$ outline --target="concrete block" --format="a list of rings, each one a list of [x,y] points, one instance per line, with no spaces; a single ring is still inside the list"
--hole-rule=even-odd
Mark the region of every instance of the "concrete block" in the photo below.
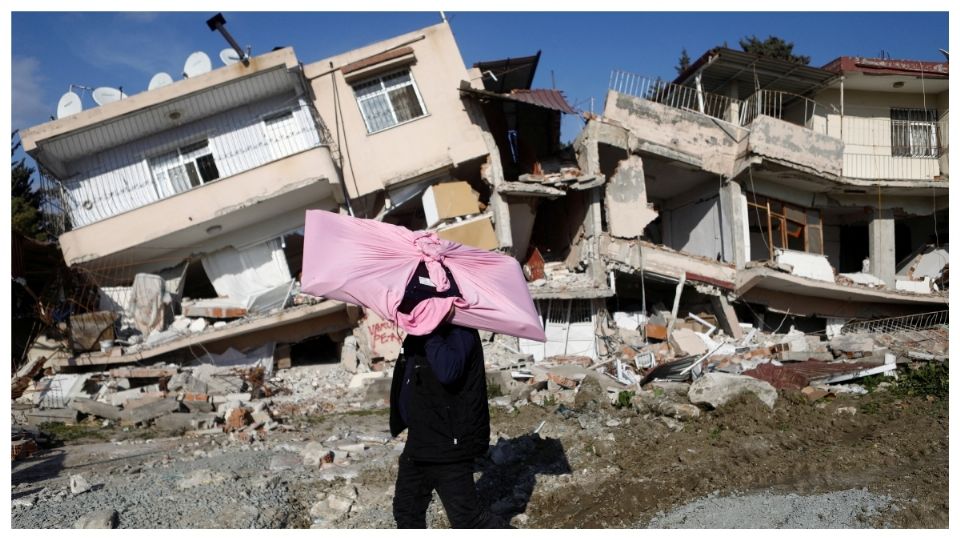
[[[179,410],[180,404],[175,398],[165,398],[131,409],[124,409],[121,413],[121,419],[123,423],[130,424],[135,424],[142,423]]]
[[[833,268],[830,265],[826,257],[822,255],[791,250],[777,249],[775,261],[779,264],[786,264],[792,266],[791,274],[816,280],[831,282],[835,281]]]
[[[385,400],[389,401],[392,382],[392,379],[384,377],[379,379],[374,380],[366,386],[365,395],[365,401],[378,401]]]
[[[166,398],[167,392],[157,391],[155,392],[147,392],[141,393],[141,396],[135,399],[130,399],[124,402],[124,409],[135,409]]]
[[[81,413],[111,420],[120,420],[120,411],[117,407],[86,398],[75,398],[70,401],[68,406],[73,409]]]
[[[736,397],[745,393],[752,393],[772,410],[778,396],[776,389],[770,384],[764,381],[747,376],[716,372],[712,372],[704,375],[692,383],[688,395],[689,400],[695,404],[703,404],[715,408],[722,406]]]
[[[68,424],[76,424],[78,417],[78,413],[75,409],[69,408],[62,408],[60,409],[35,409],[27,411],[25,414],[27,420],[30,424],[37,425],[48,422],[54,422]]]
[[[174,412],[160,417],[155,420],[154,425],[159,428],[172,431],[182,430],[183,431],[201,429],[209,429],[216,426],[217,415],[213,413],[184,413]]]
[[[707,347],[703,340],[694,331],[683,328],[672,330],[669,341],[671,347],[678,356],[702,355],[708,352]]]

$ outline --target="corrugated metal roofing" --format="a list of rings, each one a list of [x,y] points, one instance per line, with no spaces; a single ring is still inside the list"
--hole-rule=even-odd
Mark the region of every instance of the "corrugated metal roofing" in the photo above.
[[[514,90],[508,94],[503,94],[470,88],[461,88],[461,91],[483,97],[493,99],[506,100],[524,103],[535,106],[557,111],[568,114],[577,114],[577,112],[567,101],[562,91],[553,89],[536,89],[526,90],[520,89]]]
[[[781,91],[803,95],[823,86],[836,77],[836,74],[828,70],[726,48],[716,48],[705,53],[675,80],[675,84],[691,86],[697,72],[701,72],[703,91],[724,94],[732,82],[738,82],[738,99],[744,99],[755,93],[757,86],[761,89]]]

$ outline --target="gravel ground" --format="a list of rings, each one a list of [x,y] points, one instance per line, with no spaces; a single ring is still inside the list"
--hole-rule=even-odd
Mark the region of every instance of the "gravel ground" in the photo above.
[[[712,529],[763,528],[786,528],[791,529],[814,528],[828,529],[847,528],[870,528],[873,520],[892,505],[892,497],[871,494],[866,489],[854,489],[813,495],[779,494],[768,492],[755,494],[720,497],[712,495],[684,505],[651,520],[646,528],[708,528]]]
[[[749,397],[683,420],[594,402],[541,406],[530,404],[517,407],[493,399],[491,452],[477,462],[475,473],[481,502],[520,528],[638,528],[649,527],[848,528],[873,527],[935,528],[948,527],[948,442],[947,401],[875,393],[810,403],[798,396],[782,394],[773,410]],[[119,528],[391,528],[393,487],[403,440],[389,438],[387,410],[362,408],[363,399],[345,395],[330,413],[292,413],[282,419],[286,430],[270,432],[263,441],[242,443],[223,433],[200,436],[161,437],[147,430],[141,434],[97,431],[112,442],[84,440],[45,450],[12,465],[12,525],[16,528],[71,528],[79,521],[94,522],[116,510]],[[431,528],[449,527],[437,498],[427,514]],[[319,467],[310,445],[335,451],[334,463]],[[79,493],[71,493],[71,477],[79,475],[91,488]],[[302,377],[312,388],[315,375],[321,388],[332,374],[317,372]]]

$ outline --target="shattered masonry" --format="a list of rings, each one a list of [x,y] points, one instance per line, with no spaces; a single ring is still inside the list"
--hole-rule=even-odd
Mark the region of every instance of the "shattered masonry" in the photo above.
[[[121,101],[22,131],[23,148],[39,162],[45,182],[59,186],[71,228],[58,236],[65,265],[48,285],[65,294],[44,295],[45,330],[27,346],[12,385],[18,410],[27,423],[72,422],[91,417],[107,423],[220,433],[246,442],[264,437],[303,411],[330,412],[345,395],[363,406],[383,405],[403,334],[391,323],[351,306],[299,293],[304,211],[321,208],[436,232],[441,238],[510,254],[521,263],[547,332],[546,344],[485,333],[488,378],[514,403],[575,403],[585,385],[599,384],[613,401],[623,389],[639,390],[635,401],[677,418],[694,416],[744,390],[772,405],[779,389],[802,389],[812,400],[839,391],[861,391],[854,381],[870,374],[894,374],[900,365],[946,359],[948,286],[948,64],[928,69],[922,95],[911,62],[842,57],[822,68],[804,67],[723,48],[711,50],[672,83],[615,71],[600,114],[583,113],[584,126],[571,146],[560,143],[561,116],[577,113],[559,90],[530,88],[541,55],[463,65],[452,33],[446,22],[305,65],[287,47]],[[335,384],[295,380],[291,367],[338,359],[345,376]],[[662,405],[642,390],[661,381],[691,382],[688,403]],[[907,79],[895,103],[876,105],[893,94],[872,90],[875,78]],[[343,464],[338,453],[315,447],[308,458],[322,467]],[[28,436],[14,441],[14,459],[36,450]],[[113,189],[117,177],[128,179],[124,190]],[[387,80],[403,91],[382,92]],[[237,95],[257,95],[238,107]]]

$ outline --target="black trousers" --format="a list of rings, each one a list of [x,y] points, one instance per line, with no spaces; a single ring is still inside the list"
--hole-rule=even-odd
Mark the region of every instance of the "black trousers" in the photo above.
[[[413,460],[401,454],[393,504],[393,512],[398,528],[426,528],[426,512],[432,497],[432,493],[435,488],[453,528],[509,528],[508,524],[481,507],[473,478],[473,460],[450,463],[430,463]]]

